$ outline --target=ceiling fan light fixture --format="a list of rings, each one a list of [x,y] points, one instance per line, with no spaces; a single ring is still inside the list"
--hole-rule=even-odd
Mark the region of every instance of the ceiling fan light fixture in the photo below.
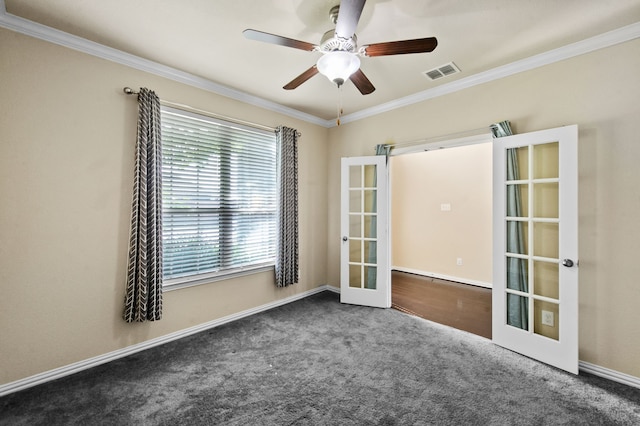
[[[318,71],[327,77],[331,81],[340,86],[355,72],[360,68],[360,60],[356,54],[343,51],[332,51],[324,54],[317,62],[317,67]]]

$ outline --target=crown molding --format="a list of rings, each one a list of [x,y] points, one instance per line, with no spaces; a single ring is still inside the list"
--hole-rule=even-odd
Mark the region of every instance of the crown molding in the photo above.
[[[204,78],[167,66],[64,32],[20,17],[5,12],[4,0],[0,0],[0,26],[16,32],[56,44],[136,69],[166,78],[252,105],[283,114],[284,115],[328,128],[326,120],[238,90],[233,89]]]
[[[0,0],[0,26],[11,30],[98,57],[208,91],[236,100],[327,128],[336,127],[335,119],[327,120],[211,81],[177,69],[108,47],[38,23],[7,13],[4,0]],[[345,124],[476,86],[567,59],[635,39],[640,37],[640,21],[621,28],[502,66],[498,67],[398,99],[342,116],[340,122]]]
[[[340,117],[342,123],[352,122],[403,107],[452,93],[478,85],[500,79],[577,56],[635,39],[640,37],[640,22],[624,27],[540,54],[498,67],[430,89]]]

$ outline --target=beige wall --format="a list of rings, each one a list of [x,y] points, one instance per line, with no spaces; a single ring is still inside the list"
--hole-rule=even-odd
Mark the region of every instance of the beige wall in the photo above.
[[[395,156],[390,159],[392,262],[393,267],[403,270],[459,279],[466,282],[490,286],[492,279],[492,144],[487,143]],[[452,210],[441,211],[441,204],[448,204]],[[457,258],[462,259],[462,265],[457,265]]]
[[[0,385],[229,315],[326,284],[327,190],[327,129],[310,124],[35,39],[0,29]],[[163,319],[157,323],[127,324],[122,319],[125,273],[133,179],[133,165],[137,109],[136,98],[122,94],[123,86],[152,88],[163,99],[270,126],[286,125],[302,131],[299,150],[301,283],[283,290],[275,288],[272,273],[264,273],[165,293]]]
[[[640,39],[629,42],[509,77],[335,128],[330,130],[329,190],[328,283],[339,285],[339,158],[343,156],[372,155],[375,144],[391,141],[414,140],[474,129],[502,120],[510,120],[516,134],[572,124],[579,125],[579,169],[580,333],[579,356],[581,360],[635,376],[640,378],[640,328],[638,317],[640,263],[637,259],[640,248],[640,195],[637,183],[640,178],[640,169],[637,165],[640,154],[640,77]]]

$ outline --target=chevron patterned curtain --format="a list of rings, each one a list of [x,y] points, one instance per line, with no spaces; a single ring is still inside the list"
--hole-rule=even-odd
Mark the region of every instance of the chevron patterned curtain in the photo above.
[[[278,223],[275,272],[276,278],[276,286],[285,287],[298,282],[299,267],[298,242],[298,139],[300,135],[296,130],[282,126],[277,129],[278,171],[279,199]]]
[[[152,91],[142,87],[138,95],[139,110],[135,162],[135,173],[133,194],[131,228],[127,274],[124,320],[128,322],[139,322],[160,320],[162,313],[162,226],[161,149],[160,102],[158,96]]]

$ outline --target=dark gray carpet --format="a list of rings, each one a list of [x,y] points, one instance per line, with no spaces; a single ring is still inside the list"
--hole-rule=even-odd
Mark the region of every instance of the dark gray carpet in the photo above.
[[[640,424],[640,390],[588,375],[573,376],[500,348],[483,338],[435,324],[397,311],[341,305],[336,294],[326,292],[315,296],[43,385],[0,398],[0,424],[5,425],[216,425],[477,425],[607,425]]]

